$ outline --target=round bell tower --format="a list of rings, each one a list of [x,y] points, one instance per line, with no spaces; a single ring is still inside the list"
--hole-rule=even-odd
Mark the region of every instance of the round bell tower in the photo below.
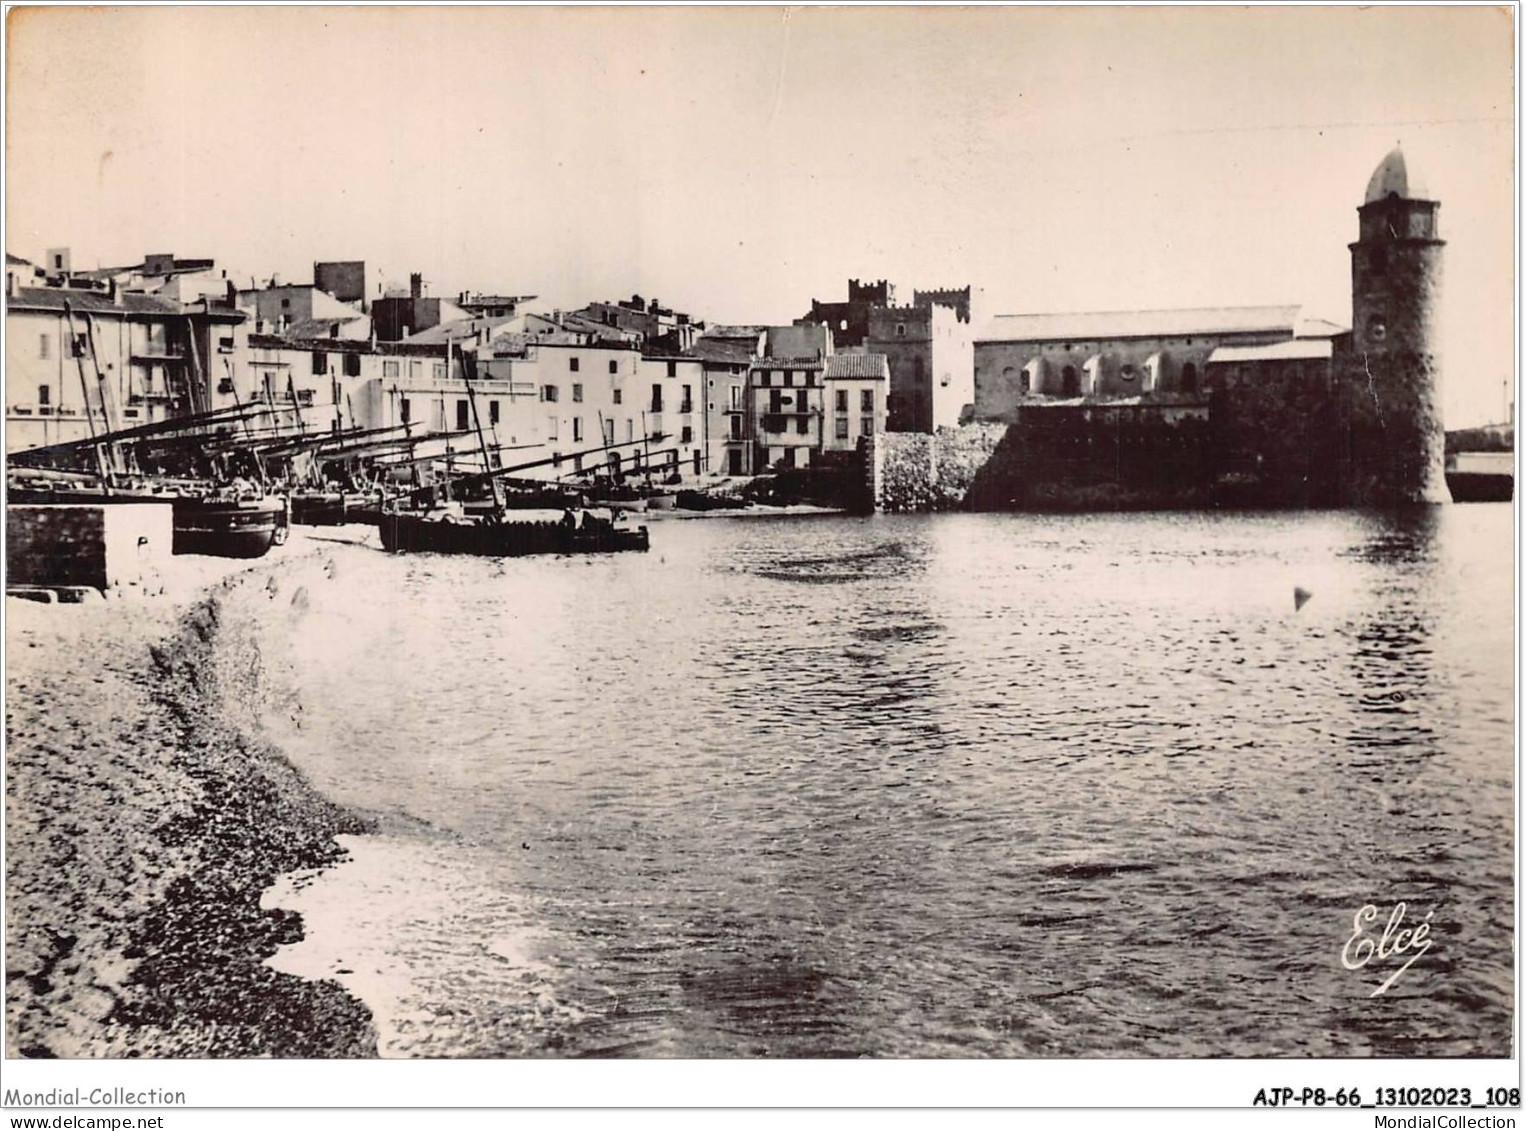
[[[1443,241],[1437,227],[1439,205],[1410,176],[1403,152],[1397,147],[1384,158],[1371,176],[1359,214],[1359,241],[1352,243],[1353,321],[1349,351],[1342,369],[1349,433],[1349,465],[1342,477],[1346,504],[1380,506],[1450,501],[1444,477],[1444,428],[1439,399],[1441,367],[1438,349],[1437,313],[1440,298]]]

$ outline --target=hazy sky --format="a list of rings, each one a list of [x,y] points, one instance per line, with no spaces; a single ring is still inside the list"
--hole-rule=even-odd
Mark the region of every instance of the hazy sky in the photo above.
[[[51,246],[71,246],[77,267],[137,262],[149,250],[210,257],[241,273],[309,281],[313,259],[365,258],[372,286],[421,270],[435,295],[466,289],[541,294],[562,307],[639,292],[712,321],[788,322],[820,299],[844,298],[847,277],[889,278],[904,290],[974,283],[991,313],[1292,302],[1348,323],[1350,242],[1369,173],[1400,138],[1417,177],[1439,201],[1447,254],[1448,419],[1454,425],[1500,417],[1513,359],[1513,26],[1497,9],[581,8],[249,8],[12,10],[8,27],[7,250],[32,258]]]

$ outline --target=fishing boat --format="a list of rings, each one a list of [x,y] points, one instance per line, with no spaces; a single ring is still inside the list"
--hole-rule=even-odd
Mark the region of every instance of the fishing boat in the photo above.
[[[170,503],[173,523],[172,553],[256,558],[286,539],[291,519],[287,499],[266,489],[261,466],[245,452],[253,418],[270,415],[270,407],[236,405],[231,409],[206,409],[190,397],[198,412],[133,427],[122,427],[96,354],[93,323],[86,317],[84,334],[78,333],[69,301],[63,302],[70,337],[85,347],[74,351],[88,435],[84,438],[8,453],[6,502],[20,504],[91,504]],[[94,371],[94,381],[86,375],[87,360]]]
[[[195,554],[234,558],[257,558],[286,541],[291,520],[287,501],[278,496],[251,495],[242,497],[210,498],[187,497],[174,502],[172,552],[176,554]]]
[[[110,486],[82,477],[42,469],[14,468],[8,476],[7,502],[11,504],[92,504],[169,503],[172,507],[173,536],[172,553],[239,558],[258,558],[286,540],[291,522],[286,499],[234,484],[219,488],[208,485],[145,480]]]
[[[1510,502],[1513,496],[1514,468],[1514,455],[1513,451],[1497,452],[1456,452],[1447,458],[1445,476],[1453,501],[1459,503],[1484,502]]]
[[[561,510],[511,508],[502,483],[510,475],[546,463],[559,463],[559,456],[551,458],[459,477],[444,484],[445,499],[439,499],[439,488],[426,487],[386,504],[377,520],[381,541],[386,552],[425,552],[487,556],[601,553],[649,550],[647,527],[621,528],[616,512],[567,507]],[[483,468],[492,468],[492,461],[469,376],[465,383]],[[468,509],[467,501],[484,492],[490,501],[484,508]],[[408,505],[422,505],[428,509],[410,510]]]
[[[572,511],[509,510],[486,516],[467,514],[458,505],[420,513],[392,510],[383,511],[378,523],[383,548],[389,552],[424,552],[486,556],[521,556],[537,554],[577,554],[649,550],[649,534],[645,525],[630,530],[617,525],[613,512],[582,511],[580,515]]]

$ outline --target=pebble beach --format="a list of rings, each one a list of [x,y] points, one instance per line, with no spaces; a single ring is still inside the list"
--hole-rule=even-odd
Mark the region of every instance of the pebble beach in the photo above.
[[[67,606],[6,600],[6,1043],[8,1055],[26,1057],[358,1057],[375,1055],[376,1033],[368,1010],[335,982],[296,978],[265,965],[278,948],[303,937],[298,915],[260,906],[261,894],[283,873],[322,867],[343,858],[336,835],[369,831],[370,822],[325,800],[246,720],[277,693],[261,671],[258,640],[240,637],[250,609],[277,604],[297,615],[306,597],[298,582],[325,569],[322,546],[298,535],[257,563],[177,556],[159,591]]]

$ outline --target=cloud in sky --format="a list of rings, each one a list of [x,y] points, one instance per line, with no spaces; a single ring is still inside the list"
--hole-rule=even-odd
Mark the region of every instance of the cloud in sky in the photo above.
[[[1510,14],[1487,8],[1304,9],[226,8],[12,9],[9,26],[7,248],[25,256],[68,244],[80,265],[135,262],[148,250],[212,256],[241,273],[308,279],[314,258],[363,258],[392,282],[421,270],[436,294],[468,289],[539,293],[564,306],[638,291],[715,321],[789,321],[818,298],[845,297],[846,277],[890,278],[904,288],[976,284],[993,312],[1298,302],[1341,322],[1349,316],[1348,252],[1367,175],[1397,140],[1440,201],[1447,254],[1448,415],[1468,422],[1499,417],[1512,364],[1513,106]]]

